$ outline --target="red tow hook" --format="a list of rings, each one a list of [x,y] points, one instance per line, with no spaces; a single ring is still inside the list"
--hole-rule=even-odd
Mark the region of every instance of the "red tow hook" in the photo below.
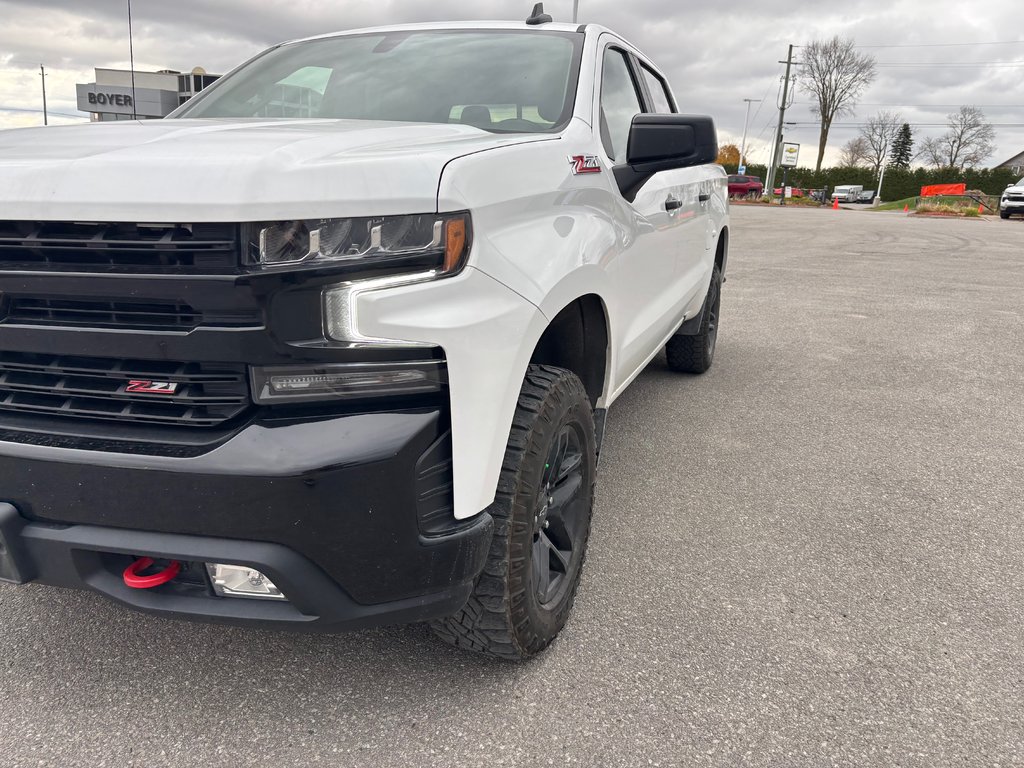
[[[181,562],[174,560],[170,561],[168,566],[157,573],[143,576],[139,574],[153,565],[155,561],[149,557],[140,557],[123,571],[123,580],[127,587],[138,589],[150,589],[167,583],[177,576],[181,568]]]

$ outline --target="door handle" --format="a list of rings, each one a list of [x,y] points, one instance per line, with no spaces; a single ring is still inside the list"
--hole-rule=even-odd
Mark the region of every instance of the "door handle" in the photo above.
[[[703,193],[699,195],[699,202],[703,203],[709,201],[711,196],[709,193]]]
[[[674,197],[669,197],[665,202],[664,206],[666,211],[673,211],[682,208],[683,204],[682,200]]]

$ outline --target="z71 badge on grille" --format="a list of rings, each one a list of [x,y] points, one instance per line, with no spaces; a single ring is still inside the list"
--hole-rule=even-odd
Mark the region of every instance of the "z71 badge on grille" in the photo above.
[[[176,393],[178,386],[178,382],[167,382],[143,380],[130,380],[126,386],[125,392],[128,393],[167,394],[172,395]]]
[[[576,156],[569,156],[568,160],[572,168],[572,173],[576,175],[592,173],[602,173],[602,168],[598,157],[594,155],[578,155]]]

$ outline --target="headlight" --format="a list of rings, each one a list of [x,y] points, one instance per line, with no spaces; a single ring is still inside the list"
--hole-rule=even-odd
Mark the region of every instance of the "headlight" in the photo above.
[[[416,270],[434,270],[439,274],[453,273],[461,269],[468,251],[471,224],[467,213],[452,214],[430,214],[365,218],[298,220],[248,225],[248,260],[250,264],[268,267],[312,262],[333,263],[356,261],[385,265],[405,265]]]

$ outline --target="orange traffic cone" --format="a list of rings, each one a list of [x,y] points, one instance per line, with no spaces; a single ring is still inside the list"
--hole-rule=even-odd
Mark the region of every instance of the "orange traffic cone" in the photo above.
[[[978,209],[979,216],[980,215],[984,213],[983,207],[983,204],[979,204]]]
[[[833,203],[832,207],[834,211],[839,209],[839,205],[838,198],[833,198]]]
[[[908,213],[909,212],[909,208],[908,204],[905,204],[903,211],[904,213]]]

